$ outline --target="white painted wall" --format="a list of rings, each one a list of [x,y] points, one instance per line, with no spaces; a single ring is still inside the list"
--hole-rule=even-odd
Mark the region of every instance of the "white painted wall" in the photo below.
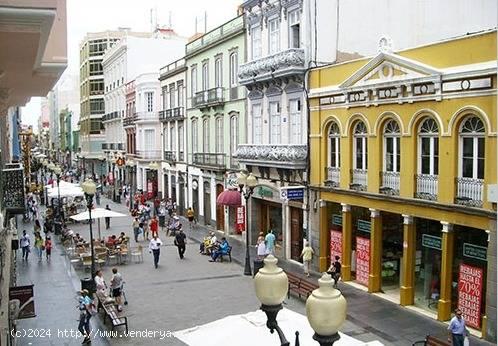
[[[345,52],[357,52],[363,55],[374,55],[377,51],[378,43],[381,36],[386,35],[390,36],[394,44],[394,50],[399,50],[461,35],[468,33],[496,27],[498,3],[496,0],[401,0],[359,0],[349,1],[339,0],[339,10],[340,17],[339,24],[339,50]],[[330,0],[331,3],[338,0]]]

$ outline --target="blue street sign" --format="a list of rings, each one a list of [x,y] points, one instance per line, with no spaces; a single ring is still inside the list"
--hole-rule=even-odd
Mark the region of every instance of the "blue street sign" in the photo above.
[[[290,200],[302,200],[304,197],[304,190],[303,188],[300,188],[296,189],[287,189],[287,199]]]

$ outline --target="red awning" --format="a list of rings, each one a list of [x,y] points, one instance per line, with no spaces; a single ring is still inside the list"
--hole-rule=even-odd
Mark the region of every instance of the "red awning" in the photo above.
[[[232,206],[240,206],[241,204],[241,193],[236,190],[225,190],[218,195],[217,200],[217,205]]]

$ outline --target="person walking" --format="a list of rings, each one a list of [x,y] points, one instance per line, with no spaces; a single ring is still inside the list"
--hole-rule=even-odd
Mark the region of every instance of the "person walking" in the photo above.
[[[303,258],[304,272],[304,274],[308,277],[310,276],[310,272],[312,259],[314,252],[308,241],[306,239],[305,244],[305,245],[300,256],[301,257]]]
[[[336,255],[335,258],[335,262],[332,263],[327,271],[327,273],[331,275],[334,280],[334,287],[337,287],[337,284],[341,276],[341,272],[342,266],[340,262],[340,257]]]
[[[184,258],[184,254],[186,250],[186,236],[181,227],[180,227],[178,231],[175,236],[174,245],[177,246],[180,259],[182,259]]]
[[[156,217],[157,216],[153,216],[150,222],[150,229],[152,237],[154,236],[154,234],[158,235],[158,221]]]
[[[105,217],[105,221],[106,229],[109,229],[110,227],[110,217]],[[107,204],[105,209],[110,211],[111,210],[108,204]]]
[[[22,259],[27,261],[28,259],[29,254],[30,250],[30,239],[26,232],[26,230],[23,230],[23,234],[20,240],[20,246],[22,250]]]
[[[451,341],[453,346],[463,346],[464,344],[465,336],[469,335],[464,318],[462,316],[462,312],[458,307],[455,311],[455,316],[452,318],[448,327],[448,341]]]
[[[276,238],[271,229],[268,232],[268,233],[265,238],[266,252],[266,254],[270,254],[274,255],[274,251],[275,241]]]
[[[149,247],[149,252],[152,252],[153,254],[154,262],[154,266],[157,270],[159,261],[160,253],[160,246],[162,245],[162,241],[156,235],[150,240]]]
[[[113,275],[112,275],[110,283],[110,288],[112,293],[112,297],[114,297],[117,307],[118,312],[122,312],[122,291],[121,293],[123,281],[122,275],[118,272],[118,270],[115,266],[112,270]]]
[[[186,212],[186,216],[187,216],[189,222],[190,230],[193,230],[194,224],[194,218],[195,214],[193,208],[191,207],[189,207]]]
[[[137,217],[135,217],[133,222],[132,225],[135,241],[136,242],[138,242],[138,238],[140,227],[140,223]]]
[[[90,343],[90,321],[92,314],[91,315],[92,307],[92,301],[90,297],[89,290],[84,289],[80,291],[81,295],[79,299],[79,310],[80,312],[78,329],[81,334],[85,337],[82,344],[86,344]]]
[[[52,247],[51,237],[50,236],[46,236],[45,243],[45,249],[46,257],[47,261],[49,261],[51,257],[51,253]]]
[[[40,234],[39,232],[35,233],[34,247],[35,247],[39,261],[39,263],[42,259],[42,255],[44,248],[44,243],[43,239]]]
[[[262,232],[260,232],[257,240],[257,244],[256,246],[257,252],[257,256],[259,260],[263,260],[265,258],[266,254],[266,249],[264,233]]]

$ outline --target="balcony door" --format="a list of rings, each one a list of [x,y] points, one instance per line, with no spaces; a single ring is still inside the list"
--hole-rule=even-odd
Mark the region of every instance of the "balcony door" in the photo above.
[[[204,200],[204,224],[206,225],[210,225],[211,223],[211,188],[210,183],[209,181],[205,181],[203,186],[204,188],[204,192],[203,196]]]
[[[224,224],[225,220],[224,215],[224,206],[220,205],[217,205],[216,210],[216,229],[220,231],[224,231]],[[216,187],[216,196],[218,197],[224,190],[224,188],[222,184],[217,184]]]

